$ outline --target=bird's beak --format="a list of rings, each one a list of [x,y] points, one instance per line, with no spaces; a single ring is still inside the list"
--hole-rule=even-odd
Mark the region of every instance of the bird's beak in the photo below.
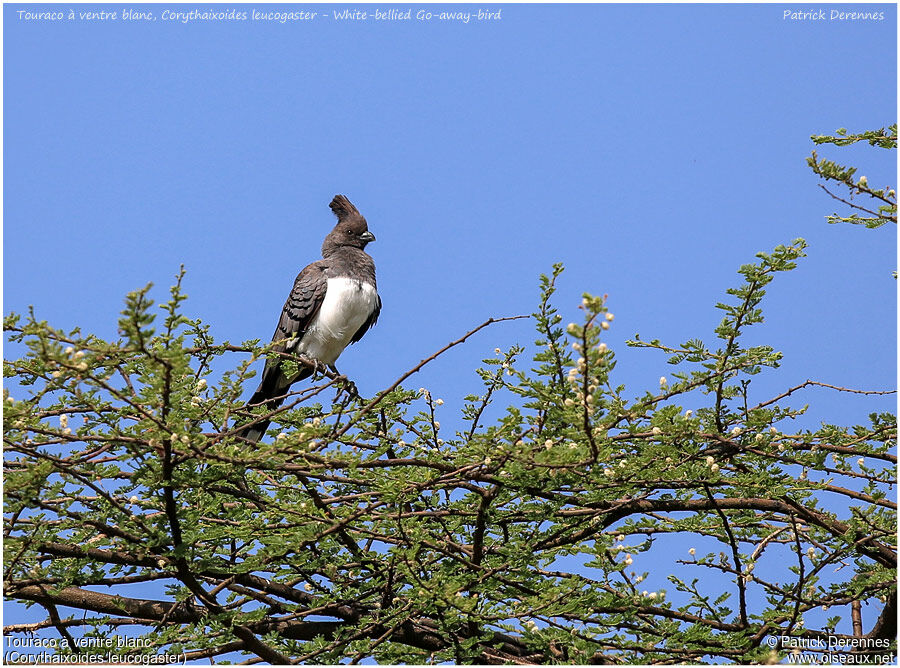
[[[360,235],[360,239],[366,242],[367,243],[372,242],[376,240],[375,236],[370,232],[366,231]]]

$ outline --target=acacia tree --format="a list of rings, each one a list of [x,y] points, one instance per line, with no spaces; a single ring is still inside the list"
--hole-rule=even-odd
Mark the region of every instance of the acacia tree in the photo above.
[[[477,372],[484,385],[465,399],[460,429],[441,427],[442,400],[404,384],[425,364],[503,317],[477,326],[367,400],[345,390],[345,379],[329,373],[290,393],[280,409],[247,411],[239,401],[255,360],[271,352],[265,347],[216,343],[205,324],[184,316],[180,274],[157,327],[146,288],[128,296],[117,341],[56,329],[30,315],[4,320],[10,340],[28,345],[22,358],[6,361],[4,590],[8,599],[44,607],[46,621],[5,627],[7,633],[34,631],[59,634],[58,653],[81,653],[79,637],[141,636],[141,645],[113,649],[125,661],[167,653],[192,659],[235,658],[278,664],[360,662],[554,663],[777,662],[797,639],[839,638],[841,652],[891,657],[896,629],[896,506],[886,495],[895,483],[896,418],[873,412],[865,424],[804,429],[789,399],[808,390],[881,394],[808,381],[761,399],[749,390],[754,377],[777,370],[781,356],[771,345],[746,346],[744,332],[763,320],[762,303],[768,284],[803,258],[805,243],[798,239],[740,268],[742,284],[729,290],[713,346],[694,338],[677,346],[637,339],[629,344],[667,355],[674,371],[660,385],[633,397],[616,379],[615,355],[602,338],[614,319],[602,297],[584,295],[581,320],[566,326],[552,302],[560,265],[541,280],[536,347],[500,349]],[[238,438],[240,424],[271,419],[270,436],[252,448]],[[668,584],[646,591],[650,565],[668,574]],[[212,372],[236,357],[229,372]]]
[[[880,188],[869,185],[866,175],[856,177],[857,168],[844,166],[833,161],[819,158],[815,150],[806,161],[815,174],[819,175],[829,185],[840,185],[842,193],[840,196],[830,190],[828,185],[820,184],[821,188],[834,199],[842,203],[851,210],[850,214],[842,216],[837,213],[826,216],[829,223],[846,223],[862,225],[873,230],[888,223],[897,223],[897,203],[896,190],[890,186]],[[886,128],[858,133],[850,133],[844,128],[838,129],[834,135],[813,135],[811,138],[816,145],[831,144],[838,146],[846,146],[865,141],[870,145],[886,149],[897,149],[897,123]],[[854,200],[863,197],[863,203]]]

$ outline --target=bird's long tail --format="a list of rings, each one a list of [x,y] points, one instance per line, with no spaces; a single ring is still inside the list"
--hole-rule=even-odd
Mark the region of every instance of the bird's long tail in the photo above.
[[[254,443],[258,443],[268,428],[271,420],[265,419],[266,420],[259,419],[240,430],[237,435],[240,438],[245,439]],[[246,410],[254,407],[258,404],[265,402],[266,397],[258,389],[245,406]],[[280,400],[274,400],[265,403],[265,407],[270,411],[274,410],[283,402]]]
[[[270,412],[276,410],[284,401],[283,395],[287,392],[292,383],[312,375],[312,369],[303,369],[296,378],[289,381],[281,373],[268,375],[265,374],[259,386],[245,406],[245,411],[263,405]],[[258,420],[243,428],[237,435],[253,443],[258,443],[268,428],[271,420]]]

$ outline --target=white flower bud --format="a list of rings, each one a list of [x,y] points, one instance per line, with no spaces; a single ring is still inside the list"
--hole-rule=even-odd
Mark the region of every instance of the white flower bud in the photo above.
[[[671,464],[673,461],[672,457],[666,457],[665,459],[665,463]]]
[[[280,432],[276,437],[276,441],[280,441],[284,440],[287,436],[288,435],[284,432]]]
[[[601,328],[604,330],[608,330],[610,326],[608,322],[606,321],[602,321],[600,324]]]
[[[567,327],[567,332],[572,335],[575,335],[577,332],[577,325],[573,322],[574,323],[569,323]]]
[[[710,469],[712,473],[716,473],[718,472],[720,468],[718,464],[712,464],[712,465],[710,468]]]
[[[66,428],[68,425],[68,416],[67,414],[63,414],[59,416],[59,423],[61,428]]]
[[[438,405],[439,406],[444,404],[444,400],[440,398],[439,398],[435,401],[436,405]]]
[[[741,427],[737,426],[735,426],[731,431],[732,436],[736,436],[741,435],[742,431]]]
[[[658,594],[657,592],[650,592],[648,596],[649,599],[654,600],[657,598]]]
[[[865,464],[865,460],[863,457],[859,457],[861,458],[858,458],[857,463],[858,467],[862,468]]]
[[[74,357],[77,359],[79,359],[85,356],[85,352],[80,350],[74,353]]]
[[[707,466],[711,466],[715,461],[714,457],[712,456],[707,456],[706,458],[706,462]]]
[[[441,425],[439,421],[434,421],[434,428],[435,430],[439,430]]]
[[[693,556],[697,553],[696,552],[695,548],[692,547],[688,550],[690,555]]]
[[[307,592],[312,591],[312,585],[308,583],[304,583],[304,588]]]
[[[661,376],[659,380],[659,384],[660,386],[664,386],[667,385],[667,379],[665,376]]]
[[[859,178],[859,185],[863,187],[867,187],[867,177],[864,175]]]
[[[574,405],[574,400],[570,398],[566,398],[568,399],[565,399],[564,403],[566,406],[570,406]]]
[[[86,371],[88,367],[87,363],[85,362],[80,362],[75,368],[79,371]]]
[[[70,346],[67,346],[64,352],[68,355],[72,355],[74,352],[74,347]]]
[[[614,315],[613,313],[607,312],[605,315],[606,320],[611,322],[612,321],[613,321],[615,316]]]
[[[625,540],[625,536],[621,534],[617,535],[615,540],[619,542],[623,542]]]
[[[604,475],[608,477],[610,477],[614,475],[614,470],[610,468],[606,467],[608,468],[604,468]]]
[[[199,379],[196,386],[197,390],[197,391],[201,391],[205,389],[207,386],[207,381],[204,379]]]
[[[602,354],[606,352],[608,349],[608,347],[606,343],[600,343],[597,347],[598,352]]]
[[[654,426],[651,431],[651,432],[654,436],[658,436],[661,435],[662,431],[660,427],[656,426]]]
[[[689,410],[686,410],[684,416],[688,419],[692,417],[693,412],[691,409],[687,409]]]

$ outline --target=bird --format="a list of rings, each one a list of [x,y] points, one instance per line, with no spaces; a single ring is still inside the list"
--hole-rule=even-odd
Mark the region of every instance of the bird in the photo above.
[[[364,250],[376,238],[368,229],[367,221],[347,197],[338,193],[329,205],[338,222],[325,238],[321,249],[322,259],[311,263],[298,274],[283,308],[272,340],[274,352],[301,355],[316,365],[323,365],[338,373],[335,362],[347,346],[360,340],[377,321],[383,304],[377,290],[374,259]],[[279,406],[291,385],[312,375],[315,369],[303,364],[296,373],[288,376],[281,367],[283,356],[268,357],[258,388],[247,403],[248,409],[263,404],[271,411]],[[238,433],[255,444],[263,436],[269,424],[267,420],[249,425]]]

